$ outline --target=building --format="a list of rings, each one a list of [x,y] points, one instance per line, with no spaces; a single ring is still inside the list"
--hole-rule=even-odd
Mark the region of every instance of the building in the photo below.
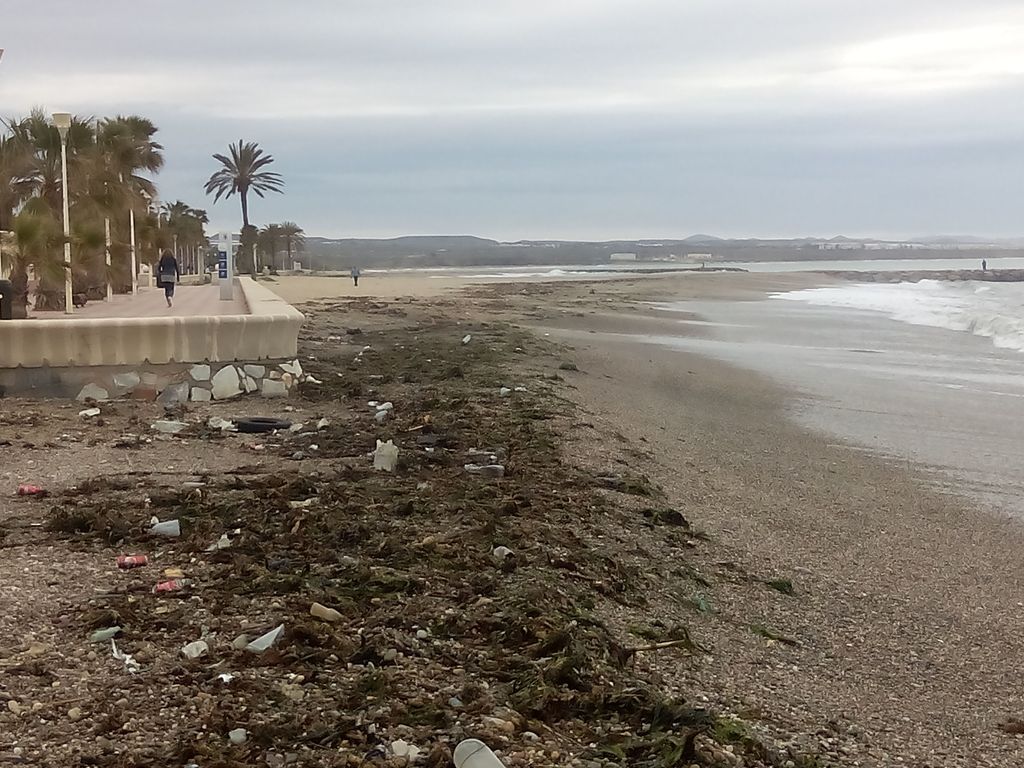
[[[633,262],[637,261],[637,253],[612,253],[610,256],[610,260],[614,262]]]

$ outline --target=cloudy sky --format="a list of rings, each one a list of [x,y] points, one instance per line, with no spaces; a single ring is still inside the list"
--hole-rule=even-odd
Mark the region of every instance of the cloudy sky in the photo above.
[[[330,0],[179,0],[169,3],[0,0],[0,115],[20,114],[35,106],[87,115],[142,113],[156,120],[168,162],[159,180],[162,197],[209,208],[214,228],[239,227],[236,199],[213,206],[201,187],[215,166],[209,155],[239,138],[256,141],[275,156],[287,193],[253,203],[253,223],[293,218],[313,234],[342,237],[469,233],[506,239],[668,237],[704,232],[726,236],[1024,234],[1024,5],[1018,0]]]

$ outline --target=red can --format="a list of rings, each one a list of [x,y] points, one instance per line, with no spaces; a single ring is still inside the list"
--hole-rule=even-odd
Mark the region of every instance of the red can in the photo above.
[[[154,594],[166,593],[178,591],[182,590],[191,585],[192,582],[188,579],[173,579],[157,583],[152,590]]]
[[[48,495],[48,491],[39,486],[28,484],[22,484],[18,486],[17,495],[22,496],[36,496],[43,497]]]
[[[145,566],[148,564],[148,557],[144,555],[122,555],[117,557],[117,564],[120,569],[130,569]]]

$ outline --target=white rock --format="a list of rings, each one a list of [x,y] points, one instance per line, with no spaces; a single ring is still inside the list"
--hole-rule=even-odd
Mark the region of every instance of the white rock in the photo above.
[[[158,420],[152,424],[152,429],[165,434],[176,434],[186,429],[188,425],[181,421],[165,419],[166,420]]]
[[[209,381],[211,376],[211,366],[208,364],[195,364],[190,370],[191,377],[196,381]]]
[[[493,549],[492,554],[496,560],[502,561],[514,554],[513,550],[505,546],[498,546]]]
[[[262,378],[266,375],[266,367],[262,365],[251,364],[247,364],[243,366],[244,373],[249,376],[253,377],[257,379]]]
[[[79,416],[84,419],[91,418],[100,415],[101,412],[99,408],[89,408],[79,412]]]
[[[182,649],[182,654],[189,659],[197,659],[209,652],[209,646],[204,640],[198,640],[187,644]]]
[[[258,386],[256,380],[252,376],[246,375],[244,380],[245,390],[248,394],[254,392],[258,390]]]
[[[317,602],[313,602],[310,608],[310,615],[320,619],[326,622],[333,623],[339,621],[343,618],[342,614],[336,610],[332,609]]]
[[[142,380],[139,374],[135,372],[116,373],[112,378],[114,386],[121,389],[129,390],[133,389],[140,384]]]
[[[190,399],[194,402],[209,402],[212,398],[212,393],[208,389],[201,387],[193,387],[191,390]]]
[[[295,381],[295,377],[289,373],[284,373],[281,379],[285,386],[290,389],[293,385]]]
[[[383,410],[381,411],[377,411],[374,416],[375,420],[378,424],[382,424],[386,422],[390,415],[390,411]]]
[[[513,390],[507,387],[501,387],[498,394],[502,397],[507,397],[512,394]]]
[[[297,359],[289,363],[288,362],[279,364],[279,368],[286,373],[288,373],[295,377],[299,377],[302,376],[303,370],[299,361]]]
[[[322,384],[323,382],[311,375],[307,374],[304,378],[304,382],[311,384],[318,385]]]
[[[233,366],[229,365],[224,367],[211,378],[213,398],[217,400],[228,399],[236,396],[242,393],[240,380],[237,369]]]
[[[76,399],[79,401],[84,401],[88,399],[92,399],[98,401],[105,401],[109,399],[109,394],[107,390],[95,384],[90,383],[84,386],[79,393]]]
[[[245,728],[236,728],[228,732],[228,738],[232,744],[239,745],[246,743],[248,734]]]
[[[321,418],[317,423],[317,430],[322,430],[330,426],[330,420],[326,418]]]
[[[282,397],[286,397],[288,393],[287,385],[282,381],[270,379],[264,379],[262,386],[262,396],[267,398]]]
[[[394,405],[389,401],[377,405],[376,408],[377,411],[389,411],[394,410]]]

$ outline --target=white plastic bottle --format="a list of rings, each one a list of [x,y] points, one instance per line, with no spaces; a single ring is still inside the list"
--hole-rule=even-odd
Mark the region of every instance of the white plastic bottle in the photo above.
[[[459,743],[454,750],[453,758],[456,768],[505,768],[505,766],[487,745],[476,739],[468,739]]]

